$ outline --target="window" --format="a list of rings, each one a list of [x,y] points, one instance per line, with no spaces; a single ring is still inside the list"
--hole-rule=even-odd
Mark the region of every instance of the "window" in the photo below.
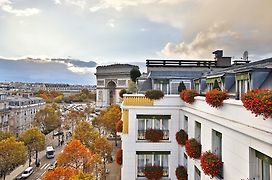
[[[193,179],[197,180],[201,180],[201,173],[199,169],[195,166],[195,173],[194,174],[195,178]]]
[[[184,116],[184,130],[188,135],[188,117],[186,116]]]
[[[163,94],[169,94],[169,80],[163,79],[157,80],[159,79],[155,80],[154,81],[154,89],[157,90],[161,90],[161,91],[165,93]]]
[[[201,142],[201,123],[197,122],[196,120],[195,123],[195,138],[200,144]]]
[[[184,162],[184,168],[185,166],[187,170],[188,168],[188,158],[186,154],[184,152],[184,160],[183,164]]]
[[[163,175],[164,177],[168,177],[169,172],[168,161],[168,157],[170,153],[170,152],[167,151],[163,152],[146,152],[138,151],[137,153],[136,151],[137,157],[137,177],[143,177],[144,175],[144,169],[146,165],[150,166],[154,165],[158,166],[163,167]]]
[[[222,133],[218,132],[214,130],[212,130],[212,149],[213,153],[215,153],[220,159],[222,162]]]
[[[252,172],[251,177],[252,179],[257,180],[271,180],[272,178],[272,158],[256,150],[252,149],[250,149],[250,172]]]
[[[169,140],[169,119],[172,118],[168,115],[137,115],[138,123],[138,140],[145,140],[145,134],[146,130],[151,129],[158,129],[163,131],[164,135],[163,140]]]

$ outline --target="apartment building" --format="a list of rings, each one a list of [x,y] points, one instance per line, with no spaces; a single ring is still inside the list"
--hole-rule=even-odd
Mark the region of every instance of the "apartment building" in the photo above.
[[[123,115],[122,150],[123,148],[122,180],[141,179],[146,179],[144,173],[144,169],[146,165],[155,165],[163,168],[163,179],[176,179],[175,169],[180,165],[185,166],[187,170],[189,180],[207,180],[212,178],[204,174],[200,164],[200,160],[196,159],[190,158],[184,148],[177,143],[175,136],[177,132],[181,129],[187,132],[189,138],[195,138],[201,145],[201,152],[210,151],[216,154],[220,159],[222,166],[217,177],[211,179],[240,180],[243,179],[268,180],[272,179],[272,118],[264,120],[262,116],[257,117],[249,111],[245,109],[240,99],[241,94],[248,90],[257,89],[272,89],[272,58],[251,63],[244,62],[230,66],[229,64],[221,64],[216,67],[217,61],[209,64],[195,61],[188,65],[188,62],[182,60],[167,62],[166,60],[154,61],[152,62],[156,69],[156,78],[153,71],[149,69],[148,75],[145,81],[139,83],[139,92],[143,92],[148,89],[159,89],[165,92],[166,95],[161,100],[151,100],[140,94],[124,95],[124,100],[122,105]],[[182,101],[176,91],[177,87],[173,82],[173,80],[189,82],[185,86],[196,89],[201,95],[210,89],[217,79],[222,89],[226,89],[230,92],[231,96],[228,100],[225,100],[221,108],[215,108],[208,105],[203,96],[196,96],[194,104],[189,104]],[[145,139],[145,132],[149,129],[158,129],[163,131],[163,138],[158,142],[152,142]],[[195,75],[191,76],[187,75],[198,68],[203,68]],[[151,62],[147,60],[147,68]],[[172,76],[165,76],[166,72],[167,68],[167,74]],[[178,68],[180,72],[175,72]],[[222,57],[220,53],[218,57]]]
[[[0,131],[9,131],[9,116],[10,112],[9,105],[7,101],[7,95],[4,93],[0,92]]]
[[[10,131],[15,132],[13,133],[17,136],[23,132],[31,127],[32,127],[32,123],[34,120],[35,115],[40,109],[44,108],[45,104],[44,100],[42,98],[30,96],[29,94],[23,94],[23,96],[11,96],[7,97],[7,102],[8,100],[10,111],[11,109],[9,121]]]

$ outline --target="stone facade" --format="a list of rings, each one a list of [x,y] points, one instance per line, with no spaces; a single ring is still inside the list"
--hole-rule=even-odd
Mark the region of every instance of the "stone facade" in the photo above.
[[[125,64],[111,64],[113,65],[103,66],[98,66],[96,69],[97,88],[96,91],[96,106],[99,107],[106,107],[112,104],[117,104],[121,103],[122,100],[119,96],[119,91],[122,89],[127,89],[128,87],[128,83],[130,79],[130,72],[133,67],[135,67],[135,65]]]

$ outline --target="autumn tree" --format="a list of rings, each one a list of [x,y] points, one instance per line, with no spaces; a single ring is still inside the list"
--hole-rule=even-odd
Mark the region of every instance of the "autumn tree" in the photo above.
[[[17,167],[20,165],[24,164],[27,159],[27,149],[23,142],[17,141],[16,140],[14,137],[11,137],[0,141],[0,170],[1,174],[3,177],[4,180],[6,175],[6,174],[12,171]]]
[[[103,125],[107,130],[109,132],[114,134],[115,136],[115,144],[117,147],[117,137],[116,124],[121,118],[122,114],[121,109],[119,105],[111,105],[111,106],[107,108],[106,112],[104,113],[102,118],[103,120]]]
[[[111,158],[112,149],[112,145],[108,142],[106,138],[102,137],[98,137],[95,141],[93,147],[94,145],[94,153],[99,154],[101,156],[103,164],[103,168],[102,175],[105,176],[106,166],[106,162],[110,160]]]
[[[63,153],[60,154],[57,160],[58,165],[61,166],[74,168],[82,171],[85,172],[89,169],[92,157],[92,154],[88,148],[82,144],[81,144],[79,140],[74,139],[68,144],[67,144],[63,152]]]
[[[74,131],[74,127],[78,122],[83,121],[85,120],[85,116],[83,112],[76,111],[72,110],[73,111],[70,111],[67,115],[65,119],[66,123],[70,124],[72,131],[72,132]]]
[[[79,170],[76,169],[71,167],[63,167],[59,166],[53,169],[54,170],[47,171],[43,178],[43,180],[71,180],[72,177],[74,177],[79,174]]]
[[[28,151],[29,162],[29,166],[31,165],[31,161],[32,153],[35,152],[36,154],[35,158],[36,160],[36,166],[38,163],[38,152],[44,150],[45,144],[45,135],[37,128],[31,128],[27,130],[20,135],[20,140],[24,142],[24,143],[27,147]]]
[[[94,113],[95,111],[96,110],[89,105],[91,104],[87,104],[87,105],[84,109],[84,113],[86,117],[87,121],[89,119],[89,115],[90,113]]]
[[[91,121],[91,122],[93,126],[93,127],[98,128],[100,134],[101,132],[101,130],[103,126],[104,122],[103,117],[106,111],[104,110],[99,112],[101,113]]]
[[[95,140],[99,135],[97,131],[93,128],[91,124],[85,121],[79,122],[75,130],[74,134],[74,138],[80,140],[80,142],[88,148],[91,149],[92,147],[92,145]]]
[[[81,172],[80,173],[70,178],[70,180],[94,180],[93,176],[91,175],[93,174]]]
[[[8,132],[0,131],[0,141],[4,140],[8,138],[15,137],[15,136],[12,132]]]
[[[34,125],[42,129],[43,133],[46,134],[50,133],[52,131],[57,128],[61,126],[60,112],[58,108],[57,108],[55,104],[51,104],[53,105],[48,105],[43,109],[42,109],[36,113],[34,123]]]

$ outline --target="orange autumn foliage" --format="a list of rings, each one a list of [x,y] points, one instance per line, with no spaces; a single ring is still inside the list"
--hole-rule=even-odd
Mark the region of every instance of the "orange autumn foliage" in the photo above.
[[[90,167],[92,158],[92,154],[88,148],[82,144],[81,144],[79,140],[73,139],[65,148],[63,152],[63,153],[60,154],[57,160],[59,166],[69,167],[77,169],[83,170],[83,172],[87,172],[85,171]]]
[[[70,180],[70,179],[78,174],[79,174],[79,170],[69,167],[57,167],[54,169],[49,171],[44,175],[43,180]]]

